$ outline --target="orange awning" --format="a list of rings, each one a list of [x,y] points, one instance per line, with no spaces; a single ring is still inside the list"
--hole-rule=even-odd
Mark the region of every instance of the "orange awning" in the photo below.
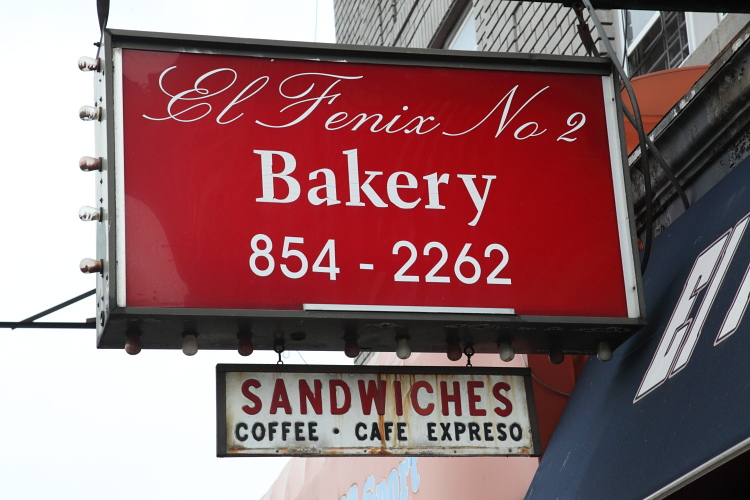
[[[678,68],[656,72],[633,78],[631,81],[641,113],[645,132],[650,133],[663,117],[690,89],[705,72],[709,65]],[[638,136],[635,128],[625,118],[625,134],[628,153],[632,152],[638,145]],[[623,88],[621,93],[624,104],[632,114],[632,107],[626,90]]]

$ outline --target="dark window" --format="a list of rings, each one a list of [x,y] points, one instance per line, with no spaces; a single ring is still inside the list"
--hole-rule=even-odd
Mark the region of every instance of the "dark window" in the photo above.
[[[633,47],[629,47],[627,59],[628,63],[628,71],[631,76],[637,76],[657,71],[679,67],[689,53],[685,13],[681,12],[661,12],[656,20],[650,25],[642,36]]]

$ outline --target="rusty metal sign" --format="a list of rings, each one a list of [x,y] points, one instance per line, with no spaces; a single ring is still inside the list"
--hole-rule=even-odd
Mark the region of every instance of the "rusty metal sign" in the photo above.
[[[489,456],[538,456],[540,451],[529,369],[517,369],[401,367],[377,367],[233,365],[217,365],[217,455],[221,457],[238,456],[306,456],[327,455],[350,456],[378,455]]]

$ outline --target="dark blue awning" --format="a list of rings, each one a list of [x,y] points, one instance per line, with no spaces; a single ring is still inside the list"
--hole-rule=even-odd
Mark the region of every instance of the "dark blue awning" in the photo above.
[[[750,313],[745,314],[750,292],[750,277],[746,274],[750,260],[750,159],[747,159],[654,240],[651,260],[643,280],[649,324],[622,345],[607,364],[592,358],[587,362],[528,492],[527,499],[640,498],[664,494],[750,447]]]

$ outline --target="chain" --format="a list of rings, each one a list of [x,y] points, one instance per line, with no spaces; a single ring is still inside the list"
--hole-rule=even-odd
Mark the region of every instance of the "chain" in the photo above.
[[[466,346],[464,349],[464,354],[465,354],[467,358],[466,367],[472,367],[471,358],[475,353],[474,347],[470,346]]]
[[[282,339],[278,339],[274,342],[274,346],[273,350],[278,354],[278,358],[277,365],[283,365],[284,363],[282,359],[282,353],[285,351],[284,346],[284,342]]]

